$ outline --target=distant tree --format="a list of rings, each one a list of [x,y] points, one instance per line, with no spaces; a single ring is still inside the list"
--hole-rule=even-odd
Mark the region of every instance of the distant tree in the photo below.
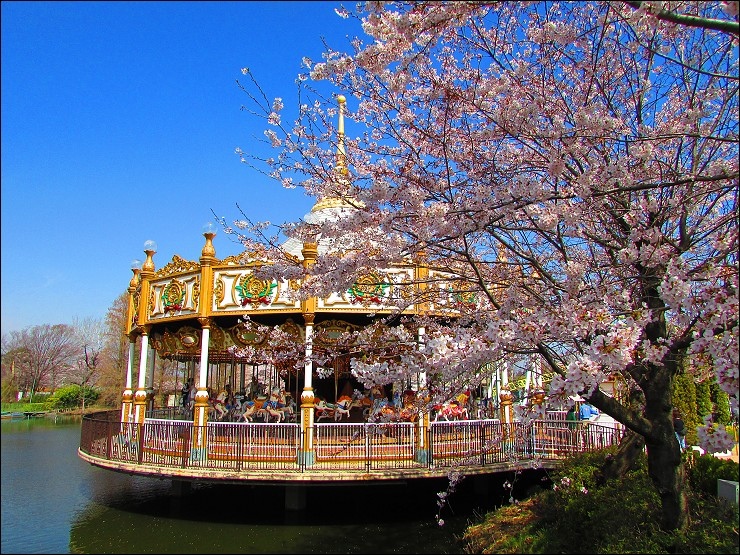
[[[100,370],[100,377],[98,383],[101,393],[100,401],[107,406],[120,406],[124,387],[128,356],[129,339],[125,334],[128,302],[128,294],[124,292],[115,299],[113,303],[108,309],[105,319],[105,342],[103,363]],[[136,360],[134,368],[138,368]]]
[[[67,373],[70,367],[74,365],[81,346],[74,328],[65,324],[50,325],[46,324],[27,328],[20,331],[11,331],[3,340],[4,351],[16,361],[15,368],[17,383],[22,391],[27,391],[31,399],[38,390],[43,387],[50,387],[53,391],[57,384],[57,378]]]
[[[697,407],[697,414],[700,420],[707,416],[711,416],[713,411],[713,407],[711,399],[711,380],[708,378],[696,384],[697,385],[696,389]]]
[[[17,400],[17,394],[19,390],[18,382],[18,378],[16,374],[16,362],[22,359],[25,355],[25,351],[21,352],[13,351],[6,351],[6,337],[2,338],[2,365],[1,382],[2,390],[1,397],[3,402],[13,402]]]
[[[697,385],[693,376],[688,371],[684,371],[676,376],[672,398],[672,405],[680,411],[687,429],[686,440],[689,445],[696,445],[698,440],[696,432],[696,428],[701,421],[697,412],[696,389]]]
[[[712,417],[713,421],[724,425],[728,425],[732,424],[732,417],[729,400],[729,396],[719,386],[715,379],[710,386],[710,393],[714,408]]]
[[[106,330],[104,320],[89,318],[82,320],[75,320],[73,324],[81,350],[73,364],[69,367],[66,382],[80,386],[81,401],[83,411],[86,403],[85,393],[97,385],[100,375],[101,368],[104,364],[105,358],[104,352],[106,336]]]

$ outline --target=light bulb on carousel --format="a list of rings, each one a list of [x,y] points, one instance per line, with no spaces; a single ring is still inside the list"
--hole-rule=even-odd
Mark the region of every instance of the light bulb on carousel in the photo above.
[[[144,244],[144,251],[146,255],[146,259],[143,264],[141,268],[141,272],[154,273],[154,268],[153,256],[157,251],[157,245],[155,241],[151,240],[147,240]]]

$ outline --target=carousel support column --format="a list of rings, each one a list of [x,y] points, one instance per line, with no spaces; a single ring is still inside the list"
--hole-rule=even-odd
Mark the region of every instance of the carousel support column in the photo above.
[[[511,392],[504,388],[500,394],[501,418],[501,423],[503,430],[503,436],[506,441],[513,440],[515,434],[514,433],[513,424],[511,416],[513,401],[513,396]]]
[[[520,406],[526,406],[528,399],[530,395],[530,391],[532,387],[533,370],[531,360],[525,373],[525,382],[524,393],[520,402]]]
[[[425,402],[424,405],[419,404],[419,414],[417,424],[417,434],[414,457],[416,462],[426,464],[430,462],[430,448],[429,444],[431,435],[430,430],[431,422],[429,409],[428,411]],[[420,327],[418,331],[418,340],[419,350],[423,349],[425,342],[425,327]],[[426,375],[426,371],[419,373],[419,391],[423,391],[427,384]],[[421,403],[421,399],[416,400]]]
[[[135,348],[136,336],[133,334],[129,334],[129,343],[127,367],[125,386],[122,399],[121,418],[121,422],[124,424],[128,424],[133,418],[133,411],[134,405],[133,401],[134,397],[133,386],[133,366],[135,355]]]
[[[156,365],[156,358],[157,352],[152,345],[152,340],[149,341],[150,348],[149,352],[150,368],[147,374],[147,410],[150,411],[154,410],[155,406],[154,385],[154,377]]]
[[[534,423],[532,449],[533,447],[533,454],[537,454],[540,447],[547,444],[547,440],[548,438],[545,425],[539,420]],[[540,383],[539,385],[535,378],[535,383],[534,390],[532,394],[532,405],[537,413],[546,399],[546,394]]]
[[[153,257],[157,249],[156,243],[148,239],[144,244],[144,250],[146,257],[139,273],[140,283],[137,320],[141,334],[138,386],[134,396],[134,405],[135,411],[134,422],[140,425],[144,423],[147,399],[146,382],[147,359],[149,348],[149,334],[152,326],[146,323],[149,321],[149,297],[150,279],[154,276],[155,268]]]
[[[312,355],[313,329],[313,314],[308,315],[304,314],[306,325],[306,335],[305,352],[306,360],[304,370],[304,387],[300,399],[301,421],[301,445],[299,453],[299,465],[307,467],[312,466],[315,461],[314,436],[314,418],[315,400],[312,385],[312,372],[313,364],[311,359]]]
[[[134,401],[133,380],[133,368],[135,357],[135,345],[137,336],[138,306],[138,302],[136,294],[140,286],[140,273],[142,265],[141,261],[134,259],[131,264],[131,268],[133,275],[130,281],[128,289],[128,302],[126,318],[126,332],[129,342],[128,356],[125,383],[125,388],[122,395],[121,422],[125,425],[133,420]]]
[[[300,302],[305,324],[305,349],[304,386],[300,400],[300,408],[301,414],[300,418],[301,434],[298,463],[301,468],[310,467],[315,463],[314,428],[315,406],[315,398],[312,383],[313,361],[312,362],[313,329],[315,314],[317,306],[317,300],[314,296]],[[315,262],[318,256],[318,244],[314,242],[304,242],[302,250],[304,271],[307,275]]]
[[[514,434],[513,429],[513,395],[510,389],[508,371],[508,362],[505,361],[501,369],[501,383],[499,397],[500,401],[501,421],[504,432],[503,434],[505,438],[513,438]]]
[[[198,461],[207,459],[207,428],[209,397],[207,387],[208,367],[211,321],[208,316],[213,304],[213,264],[217,262],[216,253],[213,240],[216,234],[216,227],[211,221],[203,225],[203,235],[205,242],[201,252],[200,263],[200,281],[201,285],[198,305],[200,313],[198,320],[202,328],[200,346],[200,357],[199,372],[193,412],[193,431],[192,438],[191,459]]]
[[[495,394],[492,398],[494,401],[496,406],[492,407],[492,414],[496,415],[495,414],[496,408],[500,406],[500,396],[502,388],[502,376],[501,363],[496,363],[495,370]]]
[[[207,455],[207,436],[206,432],[207,428],[209,397],[207,387],[207,380],[208,358],[210,334],[210,319],[206,318],[199,318],[202,329],[200,360],[198,384],[194,407],[194,431],[192,439],[191,459],[198,461],[206,460]]]
[[[149,326],[143,326],[141,336],[140,356],[138,382],[137,390],[134,397],[135,415],[134,419],[135,423],[142,425],[145,418],[147,400],[146,379],[147,363],[149,348]]]

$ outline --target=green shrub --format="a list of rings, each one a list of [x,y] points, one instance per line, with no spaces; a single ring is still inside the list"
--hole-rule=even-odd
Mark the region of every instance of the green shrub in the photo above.
[[[92,405],[98,398],[100,394],[96,389],[89,386],[82,387],[76,384],[72,384],[57,389],[50,400],[55,409],[69,409],[82,407],[84,398],[85,405]]]
[[[486,515],[481,523],[468,528],[464,537],[468,553],[688,553],[738,553],[739,539],[737,526],[739,509],[733,505],[716,502],[716,480],[734,472],[737,480],[737,462],[733,466],[712,456],[696,457],[703,459],[689,471],[696,476],[711,476],[715,483],[711,496],[703,495],[689,487],[687,492],[690,511],[689,525],[684,531],[664,532],[659,527],[661,502],[647,472],[647,456],[643,453],[637,458],[634,467],[622,478],[604,483],[596,478],[606,456],[614,449],[572,456],[564,460],[557,470],[550,472],[551,487],[516,505],[506,506]],[[687,452],[687,463],[692,462]]]
[[[656,514],[660,507],[660,501],[647,473],[647,458],[643,455],[637,459],[635,468],[628,473],[624,480],[615,481],[602,485],[597,485],[596,475],[604,462],[605,456],[614,450],[606,450],[574,456],[566,460],[553,476],[553,489],[545,494],[543,502],[538,505],[538,515],[548,527],[548,552],[593,553],[662,552],[664,539],[655,522],[648,517]],[[622,525],[614,526],[615,500],[618,500],[618,512]],[[640,539],[639,551],[633,551],[638,535]]]
[[[694,491],[701,494],[717,496],[717,479],[738,481],[740,472],[738,463],[729,459],[721,459],[709,454],[701,455],[695,452],[690,452],[687,462],[687,472],[689,483]]]
[[[32,403],[45,403],[49,402],[49,401],[52,396],[52,394],[48,392],[37,392],[32,395],[28,397],[27,402]]]

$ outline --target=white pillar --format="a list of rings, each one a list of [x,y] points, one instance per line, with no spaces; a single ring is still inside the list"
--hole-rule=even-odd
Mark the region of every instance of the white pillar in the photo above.
[[[146,375],[149,345],[148,330],[145,330],[141,336],[140,358],[139,365],[139,371],[137,389],[135,396],[135,422],[141,424],[144,422],[147,398],[146,383]]]
[[[195,432],[193,436],[193,444],[191,454],[191,458],[198,460],[205,460],[207,456],[205,428],[207,423],[208,411],[207,372],[210,331],[210,322],[205,319],[201,323],[202,327],[201,336],[200,366],[198,380],[198,386],[195,398],[194,411],[194,420]]]
[[[315,462],[314,441],[314,404],[315,400],[312,387],[312,372],[313,364],[311,358],[312,354],[313,332],[313,315],[311,315],[311,319],[306,321],[305,356],[306,358],[304,366],[304,386],[300,400],[300,421],[303,440],[302,441],[299,456],[300,461],[306,466],[311,466]]]
[[[129,338],[129,344],[127,366],[125,382],[125,387],[122,398],[121,417],[121,422],[128,423],[132,418],[134,393],[132,388],[133,386],[133,366],[135,354],[135,338],[133,339]]]
[[[313,364],[311,360],[312,354],[312,348],[313,324],[306,324],[306,334],[305,353],[306,359],[304,367],[304,390],[308,389],[312,389],[312,368]]]
[[[430,415],[429,410],[422,410],[420,405],[419,408],[420,412],[417,419],[417,431],[418,443],[415,457],[418,463],[427,463],[429,460],[429,441]],[[425,327],[418,327],[417,338],[418,349],[421,350],[425,347]],[[427,375],[425,371],[421,371],[418,377],[419,391],[423,391],[427,384]],[[432,400],[430,394],[428,399]]]
[[[125,387],[126,390],[131,390],[133,382],[133,365],[135,354],[135,340],[129,342],[127,369]]]
[[[146,387],[146,376],[148,356],[149,351],[148,344],[148,335],[143,333],[140,351],[139,371],[138,378],[137,390],[144,390]]]
[[[198,389],[207,389],[207,369],[209,349],[210,328],[203,328],[202,331],[201,348],[199,364]]]

